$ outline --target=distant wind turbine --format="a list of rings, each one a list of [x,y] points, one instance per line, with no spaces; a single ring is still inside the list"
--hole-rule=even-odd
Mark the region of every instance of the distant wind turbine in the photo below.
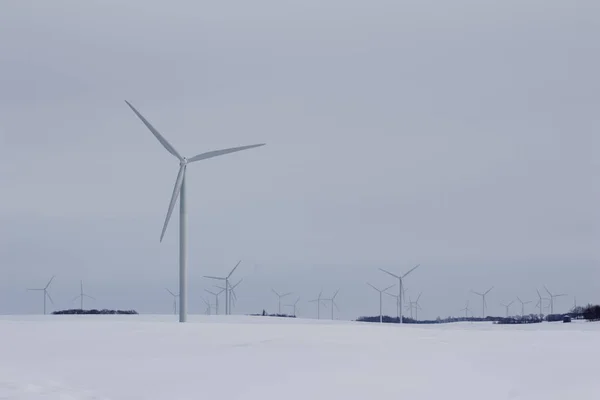
[[[339,309],[336,302],[335,304],[335,298],[337,295],[339,291],[339,288],[330,299],[321,299],[324,301],[330,301],[331,303],[331,318],[333,321],[334,317],[334,308],[339,310]]]
[[[275,293],[278,297],[278,314],[281,314],[281,300],[282,298],[287,296],[293,293],[291,292],[289,292],[284,294],[280,294],[276,291],[273,289],[272,288],[273,293]]]
[[[508,319],[509,315],[509,310],[510,306],[514,303],[514,300],[510,302],[511,303],[505,304],[501,303],[502,306],[505,307],[506,311],[506,316]]]
[[[384,322],[383,321],[382,315],[383,316],[382,306],[383,302],[383,298],[382,294],[388,290],[389,289],[395,286],[395,284],[387,287],[384,289],[379,289],[371,284],[367,282],[367,284],[375,290],[379,292],[380,308],[380,323]]]
[[[285,305],[288,307],[292,307],[293,309],[293,316],[296,317],[296,313],[297,305],[300,300],[300,297],[298,297],[296,301],[292,304]]]
[[[415,315],[415,320],[418,321],[418,312],[419,308],[421,311],[422,309],[418,302],[422,294],[422,291],[418,296],[415,302],[414,301]]]
[[[225,291],[225,289],[222,289],[222,290],[218,292],[214,292],[207,289],[205,289],[206,292],[210,294],[215,296],[215,314],[218,315],[219,313],[219,295]]]
[[[472,290],[472,294],[473,293],[482,297],[482,318],[485,318],[485,314],[486,304],[485,296],[494,288],[492,287],[483,293],[476,292]]]
[[[187,318],[187,220],[186,197],[186,185],[185,181],[187,165],[193,162],[204,160],[218,156],[262,146],[264,143],[212,151],[202,153],[190,158],[183,157],[128,101],[125,101],[130,108],[166,149],[170,153],[179,160],[180,165],[160,239],[161,243],[163,238],[176,202],[178,198],[180,207],[179,218],[179,277],[180,311],[179,322],[186,322]]]
[[[241,283],[243,279],[240,279],[236,284],[232,286],[230,285],[228,292],[229,292],[229,314],[231,314],[233,307],[236,304],[237,298],[235,291],[235,288]],[[220,288],[218,289],[226,290],[223,286],[215,285],[215,287]]]
[[[167,288],[164,289],[173,297],[173,314],[176,315],[177,313],[177,297],[179,297],[179,295],[174,293],[170,290]]]
[[[469,318],[468,317],[468,312],[470,312],[471,311],[469,307],[469,302],[467,299],[466,303],[465,308],[464,308],[459,311],[464,311],[465,313],[465,319]]]
[[[421,265],[419,264],[414,267],[404,274],[398,275],[392,273],[384,269],[378,268],[385,273],[397,279],[398,279],[398,293],[397,297],[399,304],[396,306],[399,311],[399,323],[403,323],[402,312],[403,289],[403,279],[413,271]]]
[[[317,319],[320,319],[320,310],[322,298],[321,299],[322,293],[322,291],[321,291],[318,296],[317,299],[310,300],[309,302],[316,302],[317,304]]]
[[[531,303],[531,301],[524,301],[517,297],[518,301],[520,302],[522,307],[521,310],[521,316],[524,317],[525,315],[525,305]]]
[[[207,315],[211,315],[211,305],[209,301],[208,301],[203,297],[201,297],[206,306],[205,313]]]
[[[84,282],[80,281],[80,294],[73,299],[72,301],[76,301],[74,300],[80,299],[80,309],[83,310],[84,308],[84,297],[86,297],[95,301],[96,300],[95,298],[84,293],[83,287],[83,283]]]
[[[43,291],[43,308],[44,316],[46,313],[46,298],[48,298],[52,304],[54,304],[52,299],[48,292],[48,288],[55,277],[53,275],[44,288],[37,288],[27,289],[30,291]]]
[[[229,279],[233,273],[241,263],[241,259],[230,272],[226,277],[206,276],[204,276],[205,278],[225,281],[225,306],[226,310],[225,311],[226,315],[230,315],[230,304],[229,306],[230,301],[229,288],[230,288]]]
[[[567,296],[567,294],[559,294],[555,295],[551,293],[545,285],[544,286],[544,287],[547,293],[549,294],[550,298],[550,314],[554,314],[554,298],[558,297]]]

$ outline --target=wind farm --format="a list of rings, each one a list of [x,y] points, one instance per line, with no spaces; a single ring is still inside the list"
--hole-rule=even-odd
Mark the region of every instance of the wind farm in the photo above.
[[[38,7],[23,1],[4,2],[1,9],[0,154],[0,399],[144,400],[223,399],[266,400],[599,400],[596,360],[600,355],[600,201],[599,120],[600,8],[595,2],[360,1],[244,2],[133,2],[60,2]]]

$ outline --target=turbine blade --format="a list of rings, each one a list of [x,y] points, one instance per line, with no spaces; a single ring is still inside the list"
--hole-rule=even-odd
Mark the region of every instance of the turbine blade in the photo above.
[[[382,271],[398,279],[400,279],[400,276],[394,274],[382,268],[378,268]]]
[[[540,299],[541,299],[541,295],[538,289],[536,289],[536,291]]]
[[[340,311],[338,306],[337,303],[333,302],[332,302],[335,307],[337,311]]]
[[[231,288],[231,292],[234,300],[237,301],[237,297],[234,290],[232,289]]]
[[[169,206],[165,221],[163,227],[160,239],[161,243],[163,238],[173,211],[174,207],[176,201],[179,196],[184,176],[185,175],[186,165],[182,164],[180,167],[176,180],[172,195]]]
[[[367,282],[367,285],[371,286],[371,287],[377,291],[381,291],[380,290],[371,284]]]
[[[544,284],[544,287],[548,294],[552,297],[552,295],[546,286]]]
[[[416,269],[421,265],[419,264],[417,265],[404,274],[402,277],[403,278],[410,274],[410,273]]]
[[[154,135],[158,140],[169,152],[180,160],[183,160],[183,158],[167,140],[147,121],[126,99],[125,101],[127,104],[146,126]]]
[[[202,276],[205,278],[211,279],[222,280],[226,280],[226,278],[211,276]]]
[[[91,299],[96,301],[96,298],[93,297],[86,294],[84,294],[84,296]]]
[[[219,150],[207,152],[200,154],[188,159],[188,162],[193,162],[203,160],[210,158],[227,154],[240,151],[257,147],[263,146],[266,144],[257,144],[245,146],[230,148]]]
[[[213,295],[217,296],[217,293],[215,293],[206,289],[205,290],[205,291]]]
[[[227,277],[227,278],[231,277],[231,276],[233,273],[237,268],[241,262],[241,259],[231,271]]]
[[[395,286],[395,284],[392,285],[382,290],[382,292],[384,292],[391,288]]]
[[[56,276],[52,276],[52,277],[47,284],[44,289],[47,289],[48,288],[55,277]]]
[[[82,296],[78,295],[74,298],[73,298],[71,302],[72,302],[80,298]]]
[[[278,292],[273,289],[271,290],[279,297],[281,297]]]
[[[239,281],[234,285],[231,287],[232,290],[236,288],[243,280],[243,279],[243,278],[239,280],[241,281]]]
[[[54,304],[53,300],[49,293],[46,291],[45,292],[45,293],[48,298],[52,304]]]
[[[287,292],[289,293],[286,293],[280,296],[283,297],[293,294],[292,293],[292,292]]]
[[[495,287],[492,286],[489,290],[484,293],[486,295]]]

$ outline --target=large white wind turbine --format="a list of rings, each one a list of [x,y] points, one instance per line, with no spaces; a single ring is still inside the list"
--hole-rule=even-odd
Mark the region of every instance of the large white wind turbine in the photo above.
[[[505,304],[501,303],[502,306],[505,307],[506,311],[506,316],[508,319],[509,315],[509,310],[510,306],[514,303],[514,300],[510,302],[511,303]]]
[[[225,314],[228,315],[230,314],[230,301],[229,290],[230,288],[229,279],[233,273],[237,268],[241,262],[241,259],[230,272],[226,277],[207,276],[203,276],[206,278],[225,281],[225,303],[226,309]]]
[[[78,299],[80,299],[80,309],[83,310],[84,308],[84,297],[86,297],[93,300],[97,300],[95,298],[84,293],[83,287],[83,283],[84,282],[80,281],[80,294],[73,299],[72,301],[74,301]]]
[[[53,301],[47,290],[49,287],[55,276],[54,277],[53,275],[44,288],[37,288],[29,289],[27,290],[34,291],[43,291],[43,308],[44,316],[46,313],[46,298],[48,298],[53,305]]]
[[[554,304],[554,298],[558,297],[567,296],[567,294],[561,294],[553,295],[544,284],[545,291],[546,290],[550,297],[550,314],[554,314],[554,308],[553,310]]]
[[[403,275],[397,275],[390,272],[384,269],[380,268],[380,270],[397,279],[398,279],[398,287],[399,289],[397,297],[399,304],[398,303],[397,308],[399,311],[399,322],[401,323],[403,322],[402,313],[403,288],[403,279],[413,271],[421,265],[419,264],[418,264]]]
[[[317,318],[320,319],[320,310],[322,298],[321,299],[322,293],[322,291],[321,291],[318,296],[317,299],[309,300],[309,302],[316,302],[317,306]]]
[[[521,309],[521,316],[524,317],[525,315],[525,305],[531,303],[531,301],[524,301],[517,297],[517,299],[521,304],[522,308]]]
[[[174,293],[170,290],[167,288],[164,289],[173,297],[173,312],[175,316],[177,313],[177,297],[179,297],[179,295]]]
[[[272,288],[273,293],[275,293],[278,297],[278,314],[281,314],[281,300],[282,298],[287,296],[293,293],[291,292],[289,292],[284,294],[280,294],[276,291],[273,289]]]
[[[485,314],[486,304],[485,296],[494,288],[492,287],[483,293],[476,292],[472,290],[473,293],[478,295],[482,297],[482,318],[485,318]]]
[[[176,202],[178,198],[180,207],[179,222],[179,281],[180,309],[179,322],[186,322],[187,318],[187,221],[186,198],[186,190],[185,177],[187,166],[190,163],[265,145],[264,143],[212,151],[202,153],[190,158],[183,157],[130,103],[126,101],[127,104],[152,133],[161,144],[174,156],[179,160],[180,165],[167,213],[161,234],[160,241],[162,242],[167,227]]]
[[[371,284],[367,282],[367,286],[368,285],[374,289],[379,292],[380,308],[380,323],[384,322],[383,321],[382,317],[383,315],[382,306],[383,302],[383,298],[382,294],[388,290],[389,289],[395,286],[395,284],[385,288],[386,289],[379,289]]]

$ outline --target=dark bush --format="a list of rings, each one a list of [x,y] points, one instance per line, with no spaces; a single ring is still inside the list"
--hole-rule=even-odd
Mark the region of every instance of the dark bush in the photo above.
[[[55,311],[51,314],[58,315],[117,315],[115,314],[122,315],[138,315],[137,311],[133,310],[112,310],[104,309],[100,310],[94,309],[87,310],[77,309],[69,309],[67,310]]]

